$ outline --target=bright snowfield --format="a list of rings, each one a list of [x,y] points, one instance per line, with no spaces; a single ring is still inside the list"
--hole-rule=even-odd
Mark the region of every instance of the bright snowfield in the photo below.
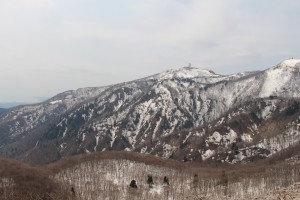
[[[297,67],[299,71],[300,65],[300,60],[298,59],[288,59],[290,60],[286,60],[279,64],[275,67],[268,70],[266,70],[266,75],[264,84],[260,93],[260,97],[267,97],[271,95],[276,95],[277,92],[282,92],[289,87],[285,85],[290,79],[292,77],[293,73],[296,69]],[[298,97],[300,93],[296,93],[291,96],[295,97]]]
[[[165,72],[158,75],[157,77],[158,77],[161,79],[181,78],[193,78],[197,77],[202,78],[219,78],[223,76],[219,75],[218,75],[213,72],[209,70],[195,68],[189,67],[185,67],[177,70],[169,70]]]
[[[173,200],[198,199],[207,200],[232,199],[255,200],[256,199],[299,199],[300,190],[300,184],[296,182],[300,180],[300,168],[291,166],[286,168],[266,170],[260,174],[250,177],[246,174],[237,178],[232,176],[224,177],[220,171],[215,170],[214,174],[209,174],[210,178],[205,178],[208,172],[200,169],[183,171],[150,165],[146,165],[143,163],[125,160],[103,160],[99,161],[90,161],[62,171],[54,177],[59,181],[69,184],[74,187],[78,198],[84,200],[110,200],[114,199],[119,200],[150,200],[154,199]],[[148,175],[152,175],[154,184],[151,189],[147,183],[147,179]],[[137,189],[129,187],[131,180],[135,180],[137,184]],[[164,176],[168,177],[170,185],[164,184],[163,181]],[[228,185],[224,184],[224,180],[228,180]]]

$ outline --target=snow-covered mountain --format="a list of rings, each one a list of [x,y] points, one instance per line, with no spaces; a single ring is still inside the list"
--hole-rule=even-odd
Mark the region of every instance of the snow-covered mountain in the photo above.
[[[60,94],[41,104],[23,106],[12,109],[0,118],[0,151],[2,155],[16,158],[30,162],[47,162],[71,155],[85,152],[115,150],[133,151],[152,154],[187,161],[193,160],[202,161],[211,161],[235,163],[266,157],[296,144],[300,138],[299,130],[300,120],[300,60],[290,59],[264,71],[241,73],[230,75],[218,75],[211,71],[188,67],[169,71],[134,81],[100,88],[85,88]]]

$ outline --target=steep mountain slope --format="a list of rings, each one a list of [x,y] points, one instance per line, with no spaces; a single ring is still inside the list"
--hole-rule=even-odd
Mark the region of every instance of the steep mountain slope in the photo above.
[[[13,157],[31,162],[48,162],[66,156],[84,152],[114,150],[125,150],[152,154],[186,161],[193,160],[203,161],[207,160],[233,163],[267,157],[299,141],[299,122],[300,70],[300,60],[285,60],[276,66],[261,72],[243,73],[226,76],[218,75],[208,70],[202,70],[194,68],[184,68],[177,70],[172,70],[142,79],[130,82],[102,88],[83,89],[70,97],[68,92],[57,96],[41,104],[16,108],[0,118],[0,151],[2,155]]]
[[[106,89],[103,87],[98,88],[87,88],[79,89],[75,91],[67,91],[63,93],[59,94],[52,98],[44,102],[38,104],[21,106],[16,107],[11,109],[5,113],[0,116],[0,150],[4,156],[12,157],[13,155],[18,154],[17,149],[13,146],[10,145],[14,143],[15,142],[19,143],[19,139],[25,138],[27,142],[23,149],[23,144],[18,151],[25,151],[31,148],[34,142],[34,145],[37,141],[35,138],[36,132],[44,131],[49,125],[49,123],[69,110],[75,107],[79,104],[96,96]],[[7,145],[8,143],[10,147],[9,150],[2,151],[3,147]]]
[[[87,88],[79,89],[75,91],[68,91],[60,94],[42,103],[33,105],[19,106],[13,109],[8,113],[1,117],[0,124],[12,123],[9,132],[15,136],[19,134],[22,134],[29,130],[33,129],[38,126],[42,125],[46,121],[50,119],[60,115],[70,109],[82,102],[83,102],[91,98],[96,96],[106,89],[103,87],[101,88]]]

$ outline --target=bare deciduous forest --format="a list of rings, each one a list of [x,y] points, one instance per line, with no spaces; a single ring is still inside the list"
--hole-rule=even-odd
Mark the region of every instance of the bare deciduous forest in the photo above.
[[[282,193],[275,193],[300,182],[300,167],[298,163],[292,162],[282,162],[276,161],[280,156],[275,157],[263,162],[258,162],[254,164],[232,165],[223,165],[192,163],[183,163],[176,161],[159,158],[152,156],[129,152],[103,152],[76,156],[43,166],[33,166],[5,159],[1,159],[0,171],[1,175],[0,189],[1,193],[0,198],[5,200],[12,199],[80,199],[89,200],[106,199],[110,200],[125,199],[168,199],[172,200],[179,199],[251,199],[268,197],[264,199],[273,199],[269,196],[273,193],[274,199],[279,198]],[[153,185],[146,182],[149,175],[153,178]],[[129,186],[133,179],[136,183],[137,188]],[[168,185],[164,180],[166,176],[168,180]]]

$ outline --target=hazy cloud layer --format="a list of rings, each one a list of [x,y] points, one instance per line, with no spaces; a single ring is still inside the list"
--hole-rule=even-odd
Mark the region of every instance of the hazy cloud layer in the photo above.
[[[80,87],[99,86],[126,81],[146,76],[172,68],[177,68],[187,65],[190,61],[195,67],[212,69],[218,73],[226,74],[249,70],[262,70],[290,57],[300,57],[300,11],[300,0],[276,0],[270,1],[248,0],[148,0],[113,0],[109,1],[99,0],[0,0],[0,22],[1,26],[0,37],[0,87],[1,91],[0,102],[15,101],[35,101],[35,96],[51,96],[69,89],[76,89]]]

